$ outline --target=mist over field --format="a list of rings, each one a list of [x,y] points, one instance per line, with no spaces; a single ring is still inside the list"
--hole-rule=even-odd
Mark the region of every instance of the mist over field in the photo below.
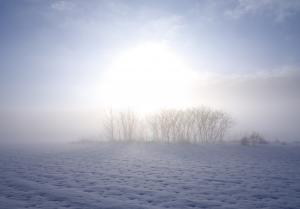
[[[252,209],[256,208],[295,209],[300,208],[300,46],[300,0],[294,0],[77,0],[0,0],[0,209],[67,209],[154,209],[173,208]]]
[[[138,112],[148,112],[166,108],[187,108],[204,105],[230,113],[236,122],[232,134],[237,135],[256,130],[271,139],[291,141],[298,140],[299,130],[297,126],[300,116],[299,107],[299,30],[297,26],[299,18],[299,3],[295,0],[290,0],[285,3],[277,0],[267,1],[200,1],[192,0],[187,2],[175,1],[128,2],[118,1],[28,1],[23,2],[9,1],[1,1],[1,77],[0,132],[1,140],[70,140],[98,135],[102,112],[112,107],[117,110],[129,108]]]
[[[272,140],[279,139],[285,141],[291,141],[298,140],[299,132],[298,125],[300,121],[299,105],[299,88],[300,78],[297,72],[293,71],[237,76],[208,75],[196,83],[193,96],[189,98],[187,108],[202,105],[225,111],[232,116],[234,123],[230,133],[235,137],[253,131],[258,131],[262,133]],[[17,106],[5,106],[6,100],[3,100],[4,107],[1,110],[1,131],[2,139],[31,140],[37,140],[72,141],[77,139],[90,137],[94,138],[99,136],[104,113],[112,106],[85,104],[84,99],[81,104],[77,101],[70,105],[66,104],[59,106],[58,101],[49,101],[56,103],[52,105],[38,106],[14,104]],[[122,109],[127,109],[136,110],[128,106]],[[178,109],[186,108],[184,105]],[[114,111],[119,112],[118,107]],[[25,91],[19,94],[26,94]],[[34,129],[31,127],[34,123]],[[98,97],[96,94],[92,96]]]

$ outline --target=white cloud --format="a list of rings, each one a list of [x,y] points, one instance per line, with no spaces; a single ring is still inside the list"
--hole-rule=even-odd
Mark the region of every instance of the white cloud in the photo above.
[[[151,38],[163,40],[168,40],[172,39],[178,35],[180,30],[184,27],[183,20],[182,22],[182,17],[177,15],[173,15],[169,16],[165,16],[157,18],[155,18],[143,24],[141,23],[142,27],[140,27],[140,33],[147,37],[151,35]]]
[[[65,11],[72,10],[74,8],[75,4],[70,1],[60,0],[61,1],[57,1],[51,4],[50,6],[53,10],[60,11]]]
[[[235,0],[234,7],[226,10],[225,15],[232,18],[237,19],[247,15],[254,15],[261,14],[268,15],[273,18],[275,22],[283,22],[289,17],[298,12],[300,12],[300,1],[298,0]]]

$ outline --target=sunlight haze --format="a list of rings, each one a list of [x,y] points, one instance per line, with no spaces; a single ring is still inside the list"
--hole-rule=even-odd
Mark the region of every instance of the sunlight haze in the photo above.
[[[1,28],[0,49],[0,94],[1,98],[0,111],[1,120],[0,133],[1,139],[35,139],[39,140],[56,138],[60,140],[78,138],[98,135],[103,109],[112,108],[116,110],[125,109],[133,109],[138,112],[151,112],[164,108],[184,108],[204,105],[223,110],[231,114],[236,122],[237,134],[256,130],[273,139],[294,140],[299,139],[300,105],[300,76],[299,72],[300,60],[300,31],[298,26],[300,17],[300,4],[298,0],[243,1],[233,0],[219,1],[195,0],[181,1],[177,0],[149,1],[92,0],[88,1],[70,0],[40,0],[13,1],[0,1]],[[35,128],[27,127],[30,120]]]

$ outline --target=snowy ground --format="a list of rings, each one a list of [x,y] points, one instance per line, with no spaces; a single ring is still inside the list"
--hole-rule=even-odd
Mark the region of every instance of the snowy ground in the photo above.
[[[226,208],[230,209],[259,208],[281,209],[286,208],[300,209],[300,146],[279,146],[271,145],[252,147],[243,147],[239,145],[176,145],[138,144],[133,145],[123,144],[102,144],[93,145],[72,145],[68,147],[50,151],[34,151],[36,152],[9,150],[0,147],[0,209],[23,208],[76,208],[80,209],[107,208],[131,208]]]

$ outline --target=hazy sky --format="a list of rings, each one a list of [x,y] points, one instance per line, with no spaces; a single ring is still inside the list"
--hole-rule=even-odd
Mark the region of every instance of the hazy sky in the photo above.
[[[77,1],[59,0],[0,0],[0,135],[2,139],[35,137],[42,138],[72,138],[96,134],[99,122],[98,109],[106,98],[101,94],[102,83],[107,81],[106,76],[120,55],[136,50],[129,55],[139,60],[138,54],[146,52],[137,50],[146,45],[159,46],[157,50],[166,49],[166,55],[170,60],[179,58],[184,60],[186,68],[193,72],[192,100],[187,99],[192,105],[203,104],[226,110],[236,118],[236,127],[240,132],[257,130],[271,138],[299,139],[300,109],[300,0],[294,0],[171,0],[132,0],[128,1],[102,0]],[[188,94],[184,91],[177,94]],[[165,73],[173,74],[171,70]],[[158,72],[152,76],[159,76]]]

